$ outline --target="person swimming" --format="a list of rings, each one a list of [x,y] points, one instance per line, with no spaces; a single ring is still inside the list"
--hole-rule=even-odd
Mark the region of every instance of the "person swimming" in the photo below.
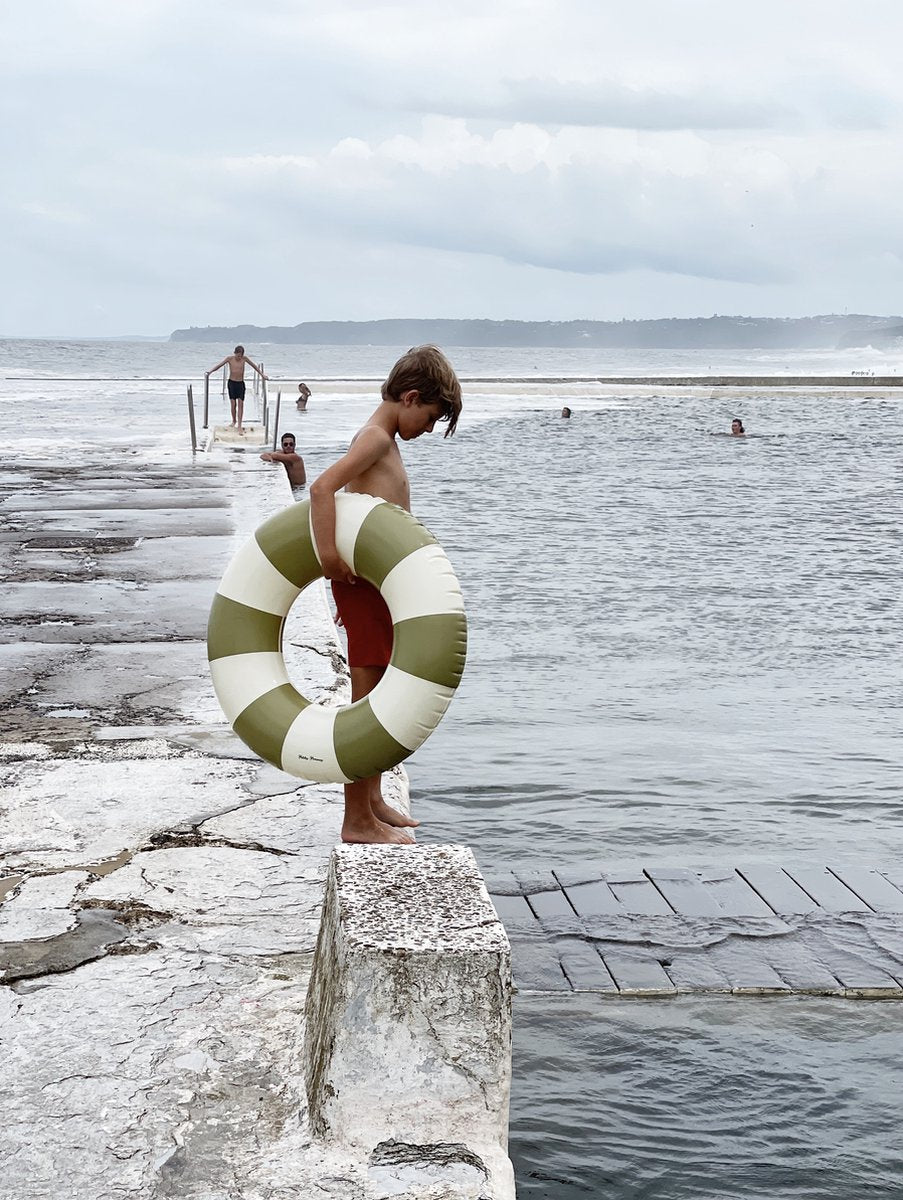
[[[734,418],[731,423],[731,436],[745,436],[746,432],[742,420],[738,418]]]

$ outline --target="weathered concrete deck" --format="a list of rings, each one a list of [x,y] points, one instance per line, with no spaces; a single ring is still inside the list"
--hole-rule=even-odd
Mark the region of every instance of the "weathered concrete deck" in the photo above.
[[[299,782],[263,764],[231,736],[216,705],[206,668],[205,629],[210,599],[231,552],[264,517],[290,501],[285,472],[239,452],[160,461],[91,447],[77,464],[19,460],[0,469],[0,753],[3,863],[0,884],[0,1023],[7,1104],[0,1134],[0,1196],[7,1200],[48,1197],[184,1197],[301,1200],[372,1195],[340,1159],[322,1155],[309,1138],[299,1038],[329,856],[340,828],[341,789]],[[313,698],[324,698],[347,686],[325,606],[315,590],[286,633],[286,659]],[[404,802],[404,775],[394,774],[394,802]]]
[[[758,994],[803,993],[849,997],[894,998],[903,996],[903,868],[758,865],[738,868],[702,869],[633,866],[590,869],[555,868],[543,873],[517,871],[488,880],[491,897],[511,939],[515,984],[525,991],[588,991],[620,996],[667,996],[691,992]]]

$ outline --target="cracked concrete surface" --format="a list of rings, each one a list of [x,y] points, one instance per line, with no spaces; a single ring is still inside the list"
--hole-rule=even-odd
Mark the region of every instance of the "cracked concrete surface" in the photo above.
[[[329,856],[341,824],[340,788],[300,783],[262,762],[236,740],[223,721],[209,681],[204,640],[209,600],[233,551],[265,517],[291,501],[286,480],[249,454],[155,462],[92,449],[86,461],[57,470],[25,461],[5,467],[0,484],[0,579],[0,810],[3,860],[0,875],[0,1026],[8,1107],[0,1134],[0,1200],[187,1197],[208,1200],[311,1200],[382,1195],[363,1169],[310,1142],[300,1061],[305,999]],[[289,672],[314,699],[341,702],[349,684],[322,593],[314,586],[291,612],[284,645]],[[388,782],[391,802],[406,804],[406,776],[397,768]]]

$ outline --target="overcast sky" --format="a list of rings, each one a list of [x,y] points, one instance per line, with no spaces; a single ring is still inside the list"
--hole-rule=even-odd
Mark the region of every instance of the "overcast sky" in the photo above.
[[[347,0],[27,0],[5,8],[1,49],[4,247],[1,336],[163,334],[187,325],[273,324],[411,316],[551,320],[738,314],[799,316],[830,312],[903,313],[903,4],[896,0],[590,0],[405,0],[390,5]]]

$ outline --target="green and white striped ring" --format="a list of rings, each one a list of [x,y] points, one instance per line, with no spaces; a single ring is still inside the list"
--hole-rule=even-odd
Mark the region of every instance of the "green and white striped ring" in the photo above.
[[[336,546],[354,572],[379,588],[393,620],[394,645],[390,663],[375,689],[356,703],[333,708],[306,700],[289,681],[281,647],[285,617],[301,590],[322,574],[311,527],[309,500],[293,504],[262,524],[229,564],[214,598],[208,625],[208,657],[217,698],[236,735],[260,757],[292,775],[317,782],[351,782],[393,767],[414,752],[435,728],[447,708],[463,672],[466,654],[466,621],[460,587],[448,559],[430,532],[404,509],[368,495],[342,493],[336,496]]]

